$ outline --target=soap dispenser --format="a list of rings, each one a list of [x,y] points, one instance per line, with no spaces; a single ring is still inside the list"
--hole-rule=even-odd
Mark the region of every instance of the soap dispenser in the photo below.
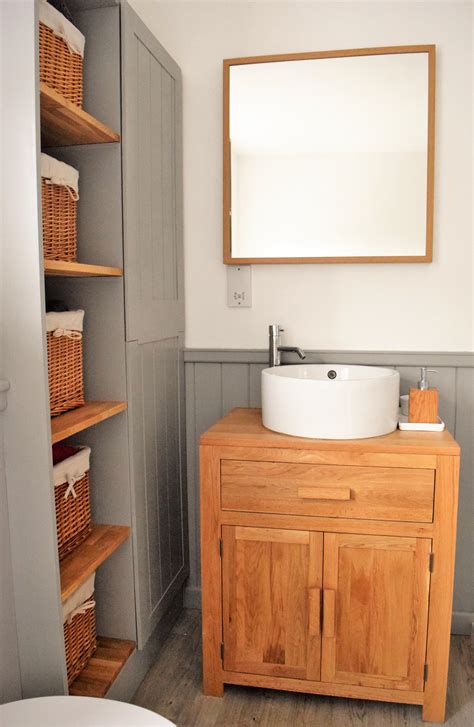
[[[438,390],[435,388],[429,388],[428,373],[438,373],[437,370],[422,367],[420,378],[418,382],[418,388],[410,388],[409,395],[409,402],[408,421],[411,423],[438,423]]]

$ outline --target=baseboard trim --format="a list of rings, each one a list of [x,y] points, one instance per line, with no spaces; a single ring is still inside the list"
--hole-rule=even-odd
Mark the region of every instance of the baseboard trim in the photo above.
[[[180,589],[145,645],[143,649],[134,651],[126,663],[124,667],[108,692],[105,698],[126,702],[130,702],[146,674],[156,661],[160,650],[168,637],[183,608],[183,589]]]
[[[184,589],[184,593],[183,604],[184,608],[196,609],[201,610],[201,588],[193,586],[188,586]]]
[[[452,615],[451,633],[459,635],[472,635],[474,632],[473,624],[474,626],[474,613],[454,611]]]
[[[474,368],[474,352],[441,352],[373,351],[335,350],[306,350],[307,359],[304,363],[323,363],[356,364],[400,366],[428,366]],[[201,349],[187,348],[184,352],[184,359],[186,363],[245,363],[268,364],[268,350],[260,349]],[[283,354],[284,363],[294,363],[294,358],[290,355]]]

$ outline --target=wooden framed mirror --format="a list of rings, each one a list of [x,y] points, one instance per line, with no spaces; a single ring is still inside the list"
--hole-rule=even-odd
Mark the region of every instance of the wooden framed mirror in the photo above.
[[[435,93],[435,45],[423,45],[345,50],[232,59],[224,61],[224,101],[223,190],[224,264],[432,262],[433,230]]]

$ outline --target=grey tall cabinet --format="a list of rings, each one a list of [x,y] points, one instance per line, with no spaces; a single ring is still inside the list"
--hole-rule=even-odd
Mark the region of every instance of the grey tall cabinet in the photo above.
[[[135,485],[136,519],[143,525],[136,530],[136,565],[141,572],[137,595],[139,642],[144,643],[167,607],[186,573],[187,544],[184,537],[183,504],[184,488],[175,486],[184,479],[185,458],[182,444],[185,440],[183,371],[184,295],[182,230],[181,75],[177,65],[135,14],[127,9],[126,20],[122,25],[122,63],[123,133],[126,141],[123,160],[124,182],[124,213],[126,284],[126,350],[129,388],[132,474]]]
[[[84,109],[120,134],[120,142],[48,146],[47,153],[79,169],[80,191],[78,226],[78,258],[84,262],[123,268],[123,277],[44,277],[41,242],[39,159],[41,131],[38,83],[22,83],[26,76],[34,81],[37,73],[37,9],[34,0],[25,0],[15,19],[32,41],[24,76],[19,75],[18,114],[28,108],[35,121],[35,133],[31,135],[31,122],[11,129],[16,141],[31,147],[23,169],[30,179],[23,214],[30,223],[28,268],[29,286],[19,278],[24,272],[7,253],[3,270],[13,295],[23,295],[23,314],[33,331],[22,357],[29,365],[19,365],[19,350],[9,343],[10,324],[5,315],[3,341],[7,341],[2,373],[12,384],[4,419],[6,482],[11,549],[12,598],[16,619],[19,672],[23,697],[67,693],[61,612],[61,572],[56,553],[44,322],[45,298],[55,298],[85,310],[84,355],[85,388],[87,400],[127,401],[126,410],[63,441],[88,444],[92,448],[91,493],[94,522],[130,526],[132,535],[96,570],[97,631],[101,636],[132,641],[137,645],[109,692],[109,696],[128,697],[150,664],[158,642],[166,632],[164,615],[180,601],[182,588],[188,574],[183,355],[184,317],[182,225],[181,78],[178,66],[126,3],[113,0],[67,0],[76,24],[85,35]],[[19,442],[22,435],[35,437],[27,468]],[[21,393],[33,373],[36,386],[27,397]],[[10,226],[15,235],[21,233],[22,223]],[[25,472],[35,471],[34,487]]]

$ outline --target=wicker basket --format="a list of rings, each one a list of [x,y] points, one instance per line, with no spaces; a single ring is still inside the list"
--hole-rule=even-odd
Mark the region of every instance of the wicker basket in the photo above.
[[[54,33],[52,29],[40,21],[39,26],[39,45],[40,81],[45,83],[75,105],[82,108],[83,100],[83,57],[78,53],[71,51],[65,41]]]
[[[93,600],[88,600],[83,605],[91,604],[86,610],[73,616],[72,620],[64,622],[64,636],[66,660],[68,684],[70,685],[85,667],[88,661],[95,651],[97,647],[96,630],[95,607]]]
[[[44,258],[48,259],[72,262],[76,261],[77,255],[77,200],[72,195],[68,187],[55,184],[49,184],[42,177],[42,214],[43,236],[43,250]]]
[[[48,330],[47,335],[48,370],[49,394],[51,416],[56,416],[83,405],[84,401],[83,370],[83,346],[81,330],[67,330],[67,322],[61,330]],[[54,314],[56,317],[74,315],[83,311]],[[53,315],[47,313],[47,317]]]
[[[64,449],[63,455],[53,468],[58,552],[60,561],[73,550],[88,536],[92,529],[89,480],[89,467],[90,447],[75,448],[56,444],[53,448],[53,457]]]

